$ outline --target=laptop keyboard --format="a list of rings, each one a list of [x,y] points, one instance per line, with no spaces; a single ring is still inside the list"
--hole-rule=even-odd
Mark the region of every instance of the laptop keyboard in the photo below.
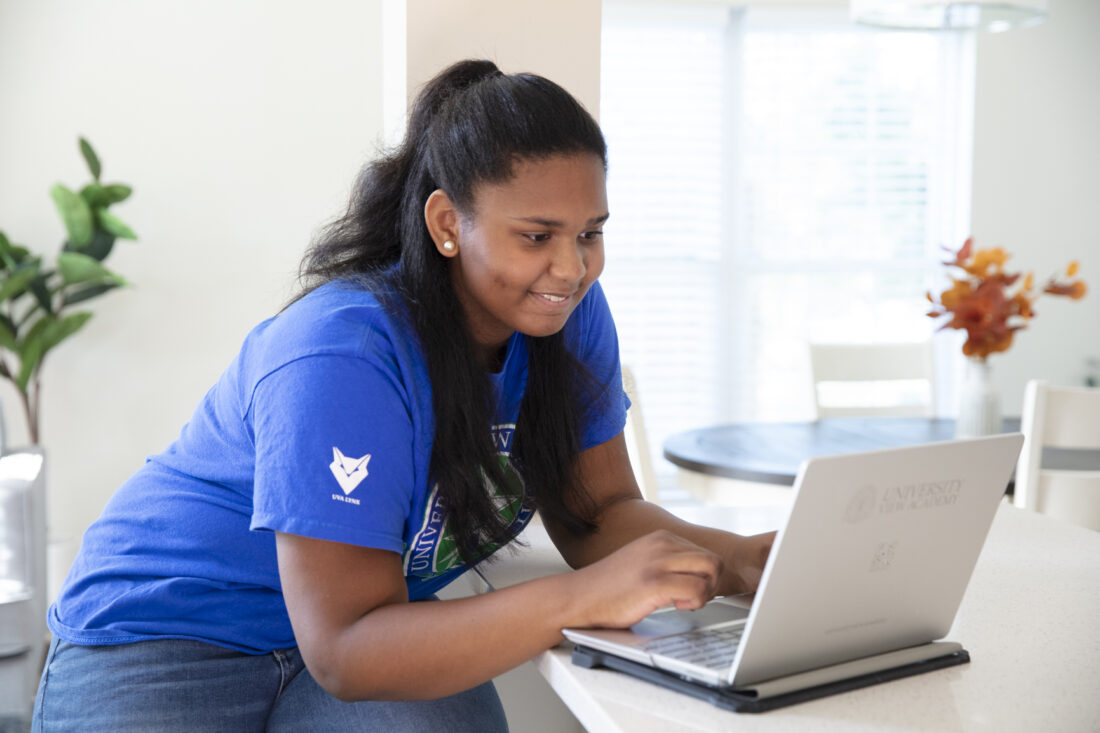
[[[744,630],[744,624],[700,629],[655,639],[640,648],[649,653],[673,658],[677,660],[719,671],[727,670],[732,664]]]

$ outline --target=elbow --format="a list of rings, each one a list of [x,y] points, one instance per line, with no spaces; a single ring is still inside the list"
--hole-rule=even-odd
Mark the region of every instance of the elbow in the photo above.
[[[308,650],[301,644],[299,647],[306,670],[318,685],[328,694],[344,702],[353,702],[358,700],[352,688],[351,682],[346,674],[341,671],[339,661],[330,653],[319,654]]]
[[[304,643],[300,640],[299,647],[306,670],[323,690],[333,697],[343,702],[357,702],[372,698],[368,680],[363,679],[363,671],[370,668],[370,661],[361,658],[358,664],[351,664],[341,653],[339,644],[321,646]]]
[[[330,665],[320,664],[310,664],[307,660],[306,669],[321,688],[331,696],[343,702],[358,702],[369,698],[364,692],[351,682],[348,675],[342,673]]]
[[[368,700],[380,700],[385,699],[378,697],[369,697],[361,694],[357,694],[351,690],[337,686],[332,688],[321,686],[329,695],[342,702],[349,703],[361,702]]]
[[[413,699],[394,687],[394,680],[387,674],[377,672],[388,667],[384,663],[362,657],[351,660],[345,658],[337,652],[333,654],[306,654],[303,650],[303,658],[306,669],[320,687],[331,696],[343,702],[380,701],[400,701]]]

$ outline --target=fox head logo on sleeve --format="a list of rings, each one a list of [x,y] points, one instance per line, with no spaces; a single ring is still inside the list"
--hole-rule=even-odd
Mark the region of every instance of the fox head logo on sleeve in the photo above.
[[[350,494],[362,481],[368,474],[367,465],[371,457],[370,453],[358,458],[345,457],[340,450],[333,446],[333,460],[329,467],[345,495]]]

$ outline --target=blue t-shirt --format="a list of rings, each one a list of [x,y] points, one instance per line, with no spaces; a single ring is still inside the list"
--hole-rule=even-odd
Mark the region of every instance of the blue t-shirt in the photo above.
[[[175,443],[151,459],[117,491],[84,537],[81,550],[48,616],[49,628],[61,638],[75,644],[116,644],[155,638],[194,638],[255,654],[295,645],[278,574],[273,530],[401,553],[411,601],[431,595],[465,571],[428,470],[434,432],[431,387],[417,338],[367,291],[336,281],[315,290],[249,333],[237,357],[205,397]],[[565,325],[566,345],[604,389],[605,397],[586,407],[582,420],[582,449],[593,447],[622,431],[628,402],[622,391],[616,332],[601,288],[595,283]],[[522,480],[508,459],[527,376],[526,336],[516,332],[508,343],[502,369],[489,376],[497,393],[498,413],[490,430],[509,480]],[[499,509],[518,534],[531,516],[518,500]]]

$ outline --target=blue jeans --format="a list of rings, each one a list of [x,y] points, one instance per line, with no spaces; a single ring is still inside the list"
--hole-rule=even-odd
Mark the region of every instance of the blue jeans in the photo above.
[[[508,731],[503,709],[491,681],[455,696],[422,702],[343,702],[327,694],[313,679],[295,648],[259,655],[249,655],[202,642],[168,639],[109,646],[80,646],[53,639],[37,693],[32,731],[47,733],[78,731],[82,733],[140,731],[144,733],[218,733],[330,731],[424,731],[471,732]]]

